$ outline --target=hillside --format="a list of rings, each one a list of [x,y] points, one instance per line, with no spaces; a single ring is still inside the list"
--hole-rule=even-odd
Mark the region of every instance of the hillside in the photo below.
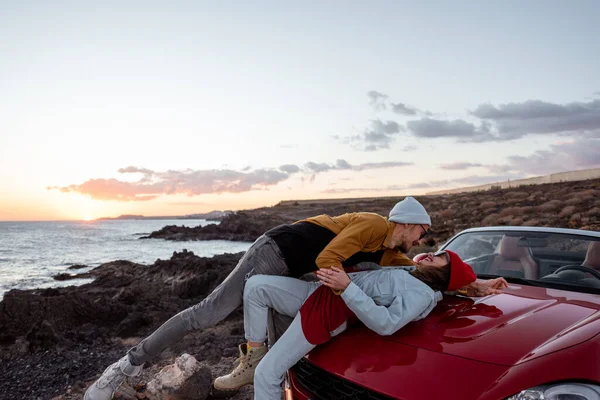
[[[415,196],[426,207],[432,218],[432,239],[437,243],[442,242],[461,230],[472,227],[502,225],[545,226],[583,229],[590,230],[600,230],[600,179],[533,185],[514,188],[440,195]],[[216,239],[252,241],[265,231],[275,226],[320,214],[339,215],[347,212],[366,211],[386,215],[396,202],[404,197],[385,197],[387,198],[347,199],[320,201],[284,202],[275,206],[242,211],[224,217],[219,225],[214,224],[203,227],[195,227],[167,226],[158,231],[151,233],[147,238],[161,238],[169,240],[212,240]]]

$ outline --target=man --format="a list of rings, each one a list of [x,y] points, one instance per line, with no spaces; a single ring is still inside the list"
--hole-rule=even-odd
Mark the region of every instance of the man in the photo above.
[[[424,207],[414,198],[408,197],[395,205],[387,218],[373,213],[350,213],[335,217],[322,215],[275,228],[262,235],[247,251],[227,278],[208,296],[201,302],[179,313],[167,321],[153,333],[134,347],[122,358],[107,368],[102,375],[85,393],[84,400],[109,400],[126,376],[136,376],[141,372],[144,363],[152,359],[165,349],[182,339],[188,332],[209,328],[221,321],[242,304],[243,293],[245,281],[252,275],[273,275],[298,277],[321,268],[341,267],[365,261],[392,266],[412,265],[412,261],[404,254],[414,245],[418,245],[431,226],[431,220]],[[475,293],[492,293],[503,284],[492,280],[473,284],[467,289]],[[246,354],[240,345],[241,356]]]

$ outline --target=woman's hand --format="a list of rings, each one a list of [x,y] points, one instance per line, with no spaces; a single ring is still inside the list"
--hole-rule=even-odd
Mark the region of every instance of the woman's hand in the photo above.
[[[469,285],[461,288],[464,292],[465,295],[472,297],[479,297],[502,293],[503,289],[509,287],[507,282],[504,278],[498,277],[500,278],[496,278],[488,280],[477,280]]]
[[[329,269],[320,269],[316,271],[317,276],[324,285],[329,287],[335,290],[339,290],[344,291],[348,286],[352,282],[348,276],[344,271],[344,270],[338,267],[332,267]]]

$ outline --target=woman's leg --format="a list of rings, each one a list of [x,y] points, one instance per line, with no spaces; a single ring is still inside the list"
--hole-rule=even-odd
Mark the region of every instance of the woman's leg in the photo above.
[[[309,296],[320,284],[315,282],[308,282],[293,278],[261,275],[257,275],[249,279],[244,290],[244,322],[245,336],[248,341],[255,342],[265,342],[270,308],[281,314],[293,317],[297,314],[304,302]]]
[[[254,380],[254,400],[282,400],[282,384],[286,371],[294,365],[305,355],[315,347],[315,346],[307,341],[302,330],[300,313],[298,313],[290,326],[259,363],[255,371]]]
[[[230,374],[217,378],[214,383],[215,388],[219,390],[235,390],[247,384],[252,383],[256,366],[267,352],[264,343],[266,339],[269,309],[271,308],[282,314],[291,316],[296,315],[305,300],[319,285],[318,283],[311,283],[292,278],[260,275],[248,279],[244,292],[244,321],[246,340],[254,345],[243,348],[241,352],[240,363]]]
[[[303,333],[300,313],[298,313],[290,326],[263,358],[258,365],[255,371],[254,380],[254,396],[255,400],[280,400],[282,397],[282,383],[286,372],[315,347],[315,345],[309,343]],[[348,324],[344,322],[337,328],[330,333],[332,337],[336,336],[346,330]]]
[[[245,280],[254,274],[287,275],[288,270],[278,247],[271,239],[263,235],[247,251],[227,278],[208,296],[201,302],[177,314],[167,321],[149,336],[131,349],[125,357],[108,367],[97,381],[86,391],[84,400],[109,400],[126,375],[131,376],[139,374],[142,364],[154,358],[166,348],[178,342],[190,331],[203,329],[213,326],[225,318],[242,303],[243,291]]]

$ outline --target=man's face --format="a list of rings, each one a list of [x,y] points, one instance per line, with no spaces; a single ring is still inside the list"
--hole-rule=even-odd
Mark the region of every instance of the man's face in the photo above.
[[[429,229],[429,225],[421,224],[397,224],[392,235],[392,242],[394,247],[406,254],[412,246],[417,246],[420,244],[420,240],[426,235]]]

